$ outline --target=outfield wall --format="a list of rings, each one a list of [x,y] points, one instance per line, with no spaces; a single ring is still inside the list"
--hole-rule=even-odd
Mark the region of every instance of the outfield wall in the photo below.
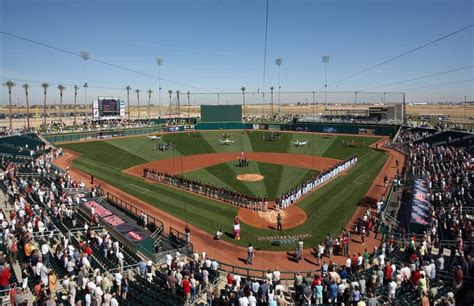
[[[325,133],[363,134],[385,136],[394,136],[400,127],[400,125],[386,125],[368,124],[346,123],[324,123],[320,122],[304,123],[286,123],[282,124],[268,123],[261,124],[261,123],[224,122],[198,122],[195,130],[210,130],[233,129],[247,129],[270,130],[293,131],[301,131]]]
[[[389,136],[394,136],[400,127],[399,125],[356,124],[344,123],[295,123],[297,124],[287,123],[280,124],[272,123],[263,123],[221,122],[199,122],[195,127],[196,130],[239,130],[241,129],[295,131],[300,131],[326,133],[364,134],[370,135]],[[51,143],[74,142],[86,139],[107,139],[117,137],[125,137],[145,135],[163,131],[170,131],[166,127],[154,126],[149,127],[122,129],[114,129],[99,131],[62,133],[58,134],[43,134],[43,137]],[[178,126],[179,131],[185,131],[185,126]]]
[[[400,125],[388,125],[368,124],[346,123],[325,123],[319,122],[317,123],[300,123],[285,125],[285,129],[287,128],[293,131],[306,131],[324,133],[334,133],[357,134],[379,135],[382,136],[394,136],[400,127]]]
[[[213,130],[228,129],[226,130],[235,129],[250,129],[252,128],[252,124],[245,124],[241,122],[198,122],[198,123],[195,128],[197,130]]]
[[[101,131],[81,132],[77,132],[56,134],[42,135],[43,137],[51,143],[69,142],[73,142],[78,141],[85,139],[95,139],[100,138],[104,139],[116,137],[131,136],[135,136],[151,134],[162,130],[162,128],[158,126],[154,127],[149,127],[137,128],[125,129],[105,130]]]

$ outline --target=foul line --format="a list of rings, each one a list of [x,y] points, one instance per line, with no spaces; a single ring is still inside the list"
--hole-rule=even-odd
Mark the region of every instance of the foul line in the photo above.
[[[128,186],[132,186],[138,189],[144,190],[140,193],[145,193],[151,191],[147,189],[137,185],[129,183],[130,184],[125,185]]]
[[[355,184],[362,185],[367,178],[369,178],[369,176],[364,174],[359,176],[352,182]],[[359,179],[361,180],[359,183]]]

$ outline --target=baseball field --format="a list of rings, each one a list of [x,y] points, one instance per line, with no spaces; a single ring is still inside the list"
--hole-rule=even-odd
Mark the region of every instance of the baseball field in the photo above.
[[[267,196],[271,201],[296,185],[354,154],[358,155],[358,162],[351,168],[298,201],[295,208],[302,212],[299,225],[284,229],[282,235],[289,236],[305,235],[305,246],[313,246],[322,241],[327,233],[338,234],[345,227],[382,168],[387,158],[386,154],[371,147],[380,137],[366,137],[355,135],[328,135],[297,133],[283,133],[270,141],[272,131],[224,131],[206,131],[198,134],[186,133],[164,134],[160,140],[151,140],[144,136],[109,140],[62,144],[63,148],[81,154],[73,162],[74,167],[147,203],[213,235],[220,227],[224,232],[223,239],[241,246],[251,243],[260,250],[294,250],[295,244],[288,244],[278,247],[272,246],[269,237],[281,235],[270,227],[246,223],[244,218],[241,223],[241,240],[234,240],[231,233],[234,217],[246,213],[244,209],[149,180],[145,180],[140,176],[145,166],[195,179],[216,186],[224,187],[250,195]],[[249,158],[249,167],[238,167],[237,159],[242,151]],[[257,181],[241,180],[236,177],[248,174],[259,176]],[[169,145],[169,149],[163,151],[158,149],[160,143]],[[308,143],[301,146],[294,145],[296,141]],[[233,140],[227,144],[220,143],[224,139]],[[257,214],[264,219],[266,212]],[[291,214],[290,210],[283,213]]]

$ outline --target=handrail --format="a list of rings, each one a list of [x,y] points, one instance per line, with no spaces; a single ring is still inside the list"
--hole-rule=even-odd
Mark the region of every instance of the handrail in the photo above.
[[[139,263],[134,263],[136,264],[127,265],[123,267],[123,270],[124,272],[128,270],[132,270],[137,267],[138,267]],[[111,274],[112,274],[116,272],[119,272],[121,268],[120,267],[116,267],[118,268],[114,268],[107,271]]]
[[[158,228],[154,231],[150,237],[152,240],[158,236],[160,235],[160,233],[164,230],[162,229],[164,228],[160,227]]]
[[[85,227],[78,227],[67,230],[71,233],[84,232],[85,232]],[[99,225],[100,226],[91,226],[87,228],[93,230],[95,231],[100,230],[98,231],[105,229],[104,227]]]
[[[63,188],[62,190],[68,193],[69,194],[86,193],[90,192],[88,191],[90,190],[86,187],[80,188],[82,187],[77,187],[79,188]]]
[[[107,192],[106,196],[107,200],[111,201],[111,202],[116,204],[135,215],[137,217],[141,216],[139,215],[146,212],[139,209],[133,205],[113,195],[109,192]],[[164,226],[163,222],[147,214],[147,217],[150,223],[154,224],[157,228],[163,228]]]
[[[63,235],[63,233],[58,229],[52,229],[54,230],[40,232],[38,231],[33,231],[31,235],[32,235],[33,238],[40,237],[40,238],[42,237],[53,236],[51,237]]]

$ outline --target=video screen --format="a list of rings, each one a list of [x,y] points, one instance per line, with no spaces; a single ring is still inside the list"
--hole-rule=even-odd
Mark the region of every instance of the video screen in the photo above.
[[[101,99],[103,100],[99,100],[99,115],[102,116],[118,116],[120,113],[120,101],[116,99]]]

